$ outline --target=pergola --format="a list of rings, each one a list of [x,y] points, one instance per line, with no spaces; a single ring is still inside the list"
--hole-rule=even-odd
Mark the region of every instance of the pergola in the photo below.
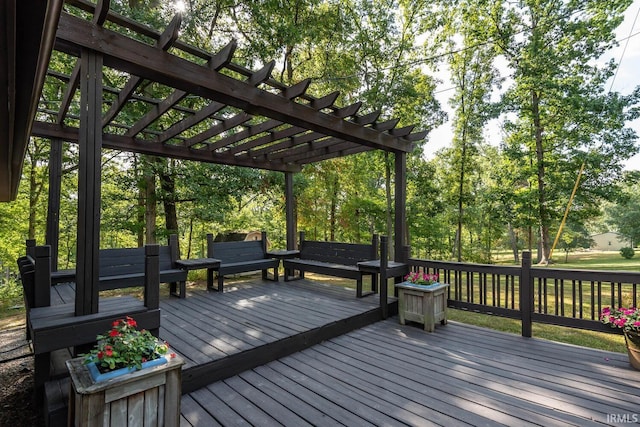
[[[274,61],[254,72],[233,62],[236,45],[233,41],[216,53],[207,52],[178,40],[181,18],[178,14],[162,33],[109,10],[109,1],[65,0],[33,1],[7,0],[0,11],[0,25],[5,29],[0,35],[0,81],[4,82],[0,96],[0,201],[15,200],[28,140],[31,135],[51,139],[49,214],[47,224],[47,243],[55,248],[58,237],[59,181],[62,159],[62,141],[78,143],[79,154],[76,315],[95,313],[98,308],[98,263],[101,185],[101,151],[105,148],[159,156],[284,172],[286,188],[287,247],[295,247],[293,175],[306,164],[372,150],[383,150],[395,154],[395,248],[405,246],[406,155],[427,132],[413,132],[413,126],[397,128],[398,120],[379,121],[380,111],[359,115],[361,103],[341,107],[336,105],[338,91],[319,98],[307,94],[310,79],[288,87],[271,78]],[[61,73],[48,68],[54,49],[76,62],[71,73]],[[44,99],[42,91],[46,79],[65,85],[61,99]],[[112,69],[127,81],[119,87],[106,86],[103,77],[104,69]],[[140,88],[155,85],[163,97],[148,97]]]

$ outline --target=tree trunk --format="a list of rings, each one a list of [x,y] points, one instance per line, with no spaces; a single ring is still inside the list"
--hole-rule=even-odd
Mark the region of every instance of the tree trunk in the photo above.
[[[147,244],[151,244],[156,243],[156,217],[157,215],[155,181],[155,175],[150,166],[152,162],[148,162],[148,167],[144,167],[144,179],[145,203],[145,240]]]
[[[517,244],[517,238],[514,230],[511,223],[510,222],[507,224],[510,241],[515,263],[519,263],[519,256]]]
[[[41,155],[42,149],[34,139],[29,145],[29,151],[28,149],[30,166],[29,175],[29,207],[28,230],[28,239],[35,239],[36,229],[38,204],[43,187],[43,178],[38,175],[38,159]]]
[[[339,192],[338,190],[339,182],[337,174],[335,174],[333,178],[332,189],[331,201],[330,212],[330,232],[329,241],[335,241],[335,236],[337,220],[337,200]]]
[[[177,218],[176,199],[175,180],[172,172],[173,170],[173,160],[168,162],[164,159],[158,159],[161,165],[159,177],[162,191],[162,200],[164,208],[166,229],[167,235],[174,234],[178,234],[179,231]]]
[[[545,183],[545,168],[544,159],[543,128],[541,122],[539,107],[540,99],[538,92],[532,91],[532,111],[534,127],[534,133],[536,149],[537,171],[538,200],[539,210],[539,253],[538,264],[547,264],[549,260],[550,247],[549,240],[549,213],[547,207]]]

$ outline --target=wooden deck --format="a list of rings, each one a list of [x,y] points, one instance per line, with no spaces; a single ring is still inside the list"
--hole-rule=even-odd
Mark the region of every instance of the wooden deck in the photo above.
[[[446,327],[438,324],[434,333],[427,333],[415,325],[400,326],[396,317],[381,322],[377,296],[355,299],[354,292],[306,280],[283,283],[258,281],[228,286],[226,293],[190,289],[186,299],[165,298],[161,301],[162,323],[160,334],[186,362],[183,372],[182,426],[248,425],[328,425],[360,426],[365,425],[496,425],[587,426],[620,425],[620,420],[640,419],[640,372],[631,370],[626,355],[593,350],[536,339],[530,339],[450,322]],[[52,398],[63,406],[69,383],[58,381]],[[56,418],[63,421],[66,408],[57,407]],[[66,300],[65,288],[60,286],[57,292]]]
[[[536,339],[531,339],[451,322],[445,326],[438,325],[434,333],[427,333],[414,326],[402,326],[393,318],[327,341],[300,352],[215,383],[183,396],[182,403],[182,426],[248,425],[319,425],[335,426],[393,425],[556,426],[587,426],[620,425],[624,419],[636,422],[640,419],[640,372],[631,369],[626,355],[606,352]]]

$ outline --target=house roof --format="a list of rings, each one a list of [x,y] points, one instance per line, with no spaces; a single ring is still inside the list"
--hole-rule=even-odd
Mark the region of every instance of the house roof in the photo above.
[[[233,40],[217,53],[209,53],[180,41],[178,37],[182,17],[178,14],[163,32],[159,32],[109,10],[108,1],[66,0],[64,11],[60,12],[62,1],[36,2],[41,9],[32,17],[18,0],[10,1],[17,14],[1,16],[9,27],[20,27],[13,40],[0,40],[8,49],[1,59],[2,72],[10,74],[15,70],[16,82],[0,100],[16,108],[15,117],[0,110],[2,118],[0,162],[11,164],[10,173],[0,176],[0,201],[16,198],[21,167],[29,135],[79,142],[79,58],[84,49],[102,54],[104,68],[121,78],[117,84],[102,82],[102,147],[160,156],[280,171],[297,172],[306,164],[376,149],[394,152],[411,152],[415,142],[425,138],[426,132],[413,132],[414,126],[398,128],[399,119],[379,121],[380,111],[360,114],[361,102],[346,106],[337,106],[338,91],[318,98],[307,93],[310,79],[288,87],[271,78],[274,61],[257,70],[251,70],[232,62],[236,44]],[[52,50],[75,65],[66,74],[48,67]],[[44,79],[63,88],[53,94],[41,95],[42,83]],[[27,53],[24,57],[14,54],[18,51]],[[9,126],[3,125],[8,117]]]

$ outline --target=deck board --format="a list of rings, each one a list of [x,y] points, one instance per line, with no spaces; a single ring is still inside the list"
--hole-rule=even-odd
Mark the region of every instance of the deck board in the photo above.
[[[280,425],[292,425],[291,412],[313,425],[444,425],[493,426],[497,425],[584,426],[617,425],[609,414],[627,414],[640,416],[640,372],[630,369],[626,355],[584,348],[532,338],[527,338],[451,322],[445,326],[438,326],[435,333],[427,333],[414,325],[401,326],[392,318],[329,340],[302,351],[205,387],[195,393],[217,395],[216,403],[207,406],[210,413],[251,414],[250,424],[266,426],[274,421]],[[216,420],[222,425],[234,424],[234,417]],[[257,422],[261,414],[268,414],[265,424]]]

